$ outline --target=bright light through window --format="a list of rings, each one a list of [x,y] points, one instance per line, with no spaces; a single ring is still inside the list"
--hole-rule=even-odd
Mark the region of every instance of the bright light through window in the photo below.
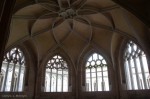
[[[100,55],[96,53],[92,54],[89,58],[86,63],[86,91],[107,91],[111,90],[109,88],[109,84],[108,69],[107,64],[105,59]]]
[[[44,93],[45,92],[68,92],[68,67],[66,61],[64,61],[62,57],[58,55],[56,55],[51,59],[49,60],[46,66],[45,77]]]
[[[124,61],[126,78],[127,86],[127,90],[137,90],[146,89],[150,89],[150,78],[148,66],[146,56],[144,52],[134,43],[132,42],[134,41],[130,41],[127,45],[124,55]]]
[[[3,92],[22,92],[24,88],[24,81],[25,67],[25,63],[24,56],[22,52],[19,48],[14,48],[12,49],[8,52],[5,54],[2,66],[2,69],[0,75],[0,91]]]

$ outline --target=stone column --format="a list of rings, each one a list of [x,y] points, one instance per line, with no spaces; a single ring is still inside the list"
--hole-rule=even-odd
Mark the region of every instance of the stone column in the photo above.
[[[3,62],[3,57],[5,49],[5,46],[7,42],[9,35],[9,27],[10,23],[13,10],[15,3],[16,0],[0,0],[0,69],[1,71],[2,60]]]

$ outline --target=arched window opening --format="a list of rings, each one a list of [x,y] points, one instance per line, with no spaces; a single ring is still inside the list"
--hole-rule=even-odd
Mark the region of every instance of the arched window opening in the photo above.
[[[108,73],[108,69],[107,65],[108,67],[106,60],[103,58],[104,57],[96,53],[93,53],[89,58],[86,63],[86,91],[107,91],[111,90],[109,88],[109,80]]]
[[[49,60],[47,64],[45,70],[46,68],[45,73],[45,78],[44,91],[47,92],[68,92],[68,69],[67,62],[61,57],[62,56],[56,55],[51,59]]]
[[[5,78],[4,76],[3,81],[0,86],[1,86],[1,92],[22,92],[24,87],[24,82],[25,66],[25,61],[23,53],[19,48],[14,48],[12,49],[8,52],[5,54],[4,59],[2,65],[2,69],[4,72]]]
[[[124,53],[124,63],[126,78],[127,90],[137,90],[146,89],[150,89],[150,85],[149,72],[147,61],[146,55],[145,54],[143,50],[137,45],[132,41],[129,41],[126,46],[126,49]]]

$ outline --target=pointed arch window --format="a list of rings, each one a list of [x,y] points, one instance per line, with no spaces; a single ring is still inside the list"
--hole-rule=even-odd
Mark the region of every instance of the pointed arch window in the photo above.
[[[107,91],[111,90],[109,88],[109,80],[108,73],[108,69],[107,65],[108,67],[106,60],[101,55],[97,53],[93,53],[88,59],[86,63],[86,73],[85,71],[86,75],[85,73],[86,77],[86,91]]]
[[[2,65],[2,69],[4,72],[3,83],[0,83],[1,85],[1,92],[22,92],[24,88],[24,82],[25,66],[25,58],[23,52],[18,48],[14,48],[12,49],[5,54],[4,59]]]
[[[68,68],[67,64],[68,65],[66,61],[59,55],[56,55],[52,57],[48,62],[45,68],[45,78],[44,91],[47,92],[68,92]]]
[[[147,60],[146,56],[143,50],[137,45],[132,41],[129,41],[126,46],[126,48],[124,54],[124,63],[126,78],[127,90],[137,90],[146,89],[150,89],[150,85],[149,72]]]

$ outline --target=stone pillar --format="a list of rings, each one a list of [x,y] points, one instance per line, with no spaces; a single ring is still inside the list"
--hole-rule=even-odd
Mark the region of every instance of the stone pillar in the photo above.
[[[3,62],[3,57],[5,49],[5,46],[7,42],[9,35],[9,27],[10,23],[13,10],[15,3],[16,0],[0,0],[0,69],[1,71],[2,60]]]

